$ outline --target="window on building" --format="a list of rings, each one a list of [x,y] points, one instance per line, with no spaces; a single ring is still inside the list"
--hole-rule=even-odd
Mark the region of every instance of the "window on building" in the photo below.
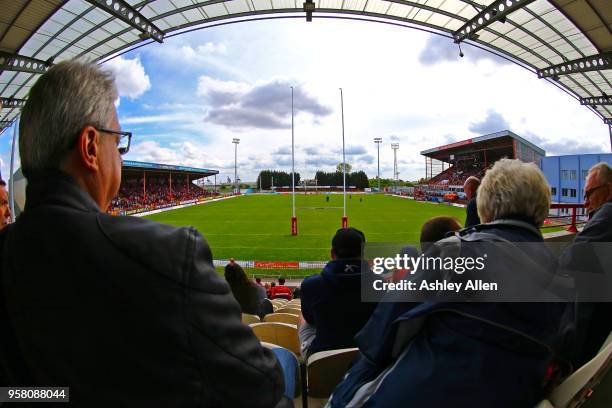
[[[567,170],[561,170],[560,172],[561,180],[568,180],[569,176],[569,171]]]
[[[569,177],[570,180],[576,180],[577,178],[577,170],[570,170]]]
[[[586,178],[588,174],[588,170],[584,170],[584,169],[581,171],[582,175],[582,180],[586,180]]]
[[[551,195],[555,196],[557,194],[556,187],[551,187]]]
[[[561,192],[561,196],[566,197],[568,196],[568,189],[566,188],[562,188]]]
[[[570,189],[570,197],[575,198],[576,196],[576,189]]]

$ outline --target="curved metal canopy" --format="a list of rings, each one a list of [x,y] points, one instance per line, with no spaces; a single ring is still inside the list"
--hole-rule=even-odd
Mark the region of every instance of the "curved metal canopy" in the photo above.
[[[352,18],[422,28],[443,34],[456,43],[465,42],[481,46],[510,59],[548,81],[555,83],[604,120],[607,125],[612,123],[612,1],[608,0],[318,0],[301,3],[296,0],[55,0],[2,0],[3,13],[0,18],[0,129],[7,127],[16,116],[36,78],[53,64],[66,59],[81,57],[101,61],[147,43],[160,42],[167,36],[220,24],[264,18]]]

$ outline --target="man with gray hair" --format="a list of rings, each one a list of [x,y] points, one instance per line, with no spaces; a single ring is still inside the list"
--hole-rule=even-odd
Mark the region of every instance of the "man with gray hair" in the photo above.
[[[586,183],[584,189],[584,201],[585,205],[588,210],[590,218],[593,218],[597,212],[603,208],[605,212],[612,204],[612,168],[607,162],[600,162],[592,167],[589,171],[586,179]],[[610,233],[611,227],[606,229]],[[610,217],[608,217],[608,222],[610,221]]]
[[[587,362],[596,355],[605,340],[612,330],[612,302],[603,303],[579,302],[589,295],[588,284],[581,278],[593,278],[600,274],[607,275],[607,281],[611,280],[608,262],[602,260],[602,251],[595,248],[603,249],[605,253],[609,253],[608,248],[601,248],[601,243],[612,243],[612,169],[608,163],[601,162],[591,167],[588,173],[584,189],[584,202],[589,214],[589,219],[582,231],[577,234],[573,244],[566,250],[561,258],[561,267],[576,278],[576,288],[579,298],[576,306],[574,320],[576,332],[576,337],[570,356],[577,368]]]
[[[466,219],[464,227],[467,228],[477,225],[481,223],[478,212],[477,207],[477,190],[480,184],[480,180],[474,176],[470,176],[465,182],[463,188],[467,198],[469,200],[466,209]]]
[[[121,155],[129,151],[131,134],[120,129],[114,104],[117,93],[112,75],[93,64],[70,61],[56,64],[36,82],[22,111],[19,140],[22,169],[28,180],[25,209],[17,221],[0,232],[0,324],[2,328],[0,362],[0,383],[4,386],[70,386],[70,402],[76,406],[191,407],[210,406],[245,406],[272,407],[281,402],[284,385],[281,369],[272,351],[263,348],[251,329],[241,323],[240,307],[234,299],[226,282],[218,276],[213,265],[211,251],[203,237],[193,228],[177,228],[134,217],[117,217],[104,213],[121,185]]]

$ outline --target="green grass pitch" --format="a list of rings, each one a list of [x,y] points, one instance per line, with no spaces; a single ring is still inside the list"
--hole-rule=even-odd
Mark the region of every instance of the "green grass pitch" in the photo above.
[[[177,226],[193,226],[199,230],[209,243],[215,259],[227,259],[231,257],[243,260],[272,261],[324,261],[330,258],[331,239],[341,224],[343,197],[338,194],[329,195],[330,201],[326,203],[326,195],[313,195],[295,194],[299,236],[291,237],[291,195],[250,195],[149,215],[145,218]],[[440,205],[381,195],[352,194],[351,198],[347,197],[347,212],[349,225],[364,231],[367,242],[412,243],[418,242],[421,227],[425,221],[435,216],[446,215],[456,217],[462,225],[465,218],[465,209],[443,204]]]

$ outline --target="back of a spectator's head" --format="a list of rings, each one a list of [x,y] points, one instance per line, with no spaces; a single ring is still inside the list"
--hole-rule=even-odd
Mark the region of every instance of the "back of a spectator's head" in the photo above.
[[[335,259],[361,259],[363,256],[363,251],[366,240],[364,235],[361,231],[351,227],[347,228],[338,229],[332,240],[332,256]]]
[[[516,217],[531,221],[536,226],[540,227],[548,215],[551,200],[549,184],[541,170],[533,163],[526,163],[516,159],[501,159],[486,173],[478,190],[477,203],[478,214],[482,222],[485,223],[500,219]]]
[[[99,128],[107,128],[116,115],[114,104],[118,97],[113,75],[94,64],[74,61],[64,61],[52,67],[42,75],[30,90],[27,101],[21,112],[19,145],[23,174],[27,177],[40,170],[59,167],[69,151],[73,148],[82,130],[88,125]]]
[[[279,278],[278,279],[279,285],[284,285],[286,281],[285,278],[281,277]]]
[[[247,275],[241,266],[237,263],[230,263],[225,266],[225,273],[224,275],[227,282],[231,285],[249,282]]]
[[[446,237],[447,233],[457,231],[462,228],[459,222],[455,218],[446,216],[440,216],[429,219],[421,228],[420,238],[421,248],[422,252],[426,252],[429,247],[434,243]]]
[[[256,281],[259,285],[261,282],[261,278],[256,278]]]
[[[471,198],[477,190],[481,182],[478,178],[474,176],[469,176],[466,180],[463,186],[464,191],[468,197],[469,198]]]

